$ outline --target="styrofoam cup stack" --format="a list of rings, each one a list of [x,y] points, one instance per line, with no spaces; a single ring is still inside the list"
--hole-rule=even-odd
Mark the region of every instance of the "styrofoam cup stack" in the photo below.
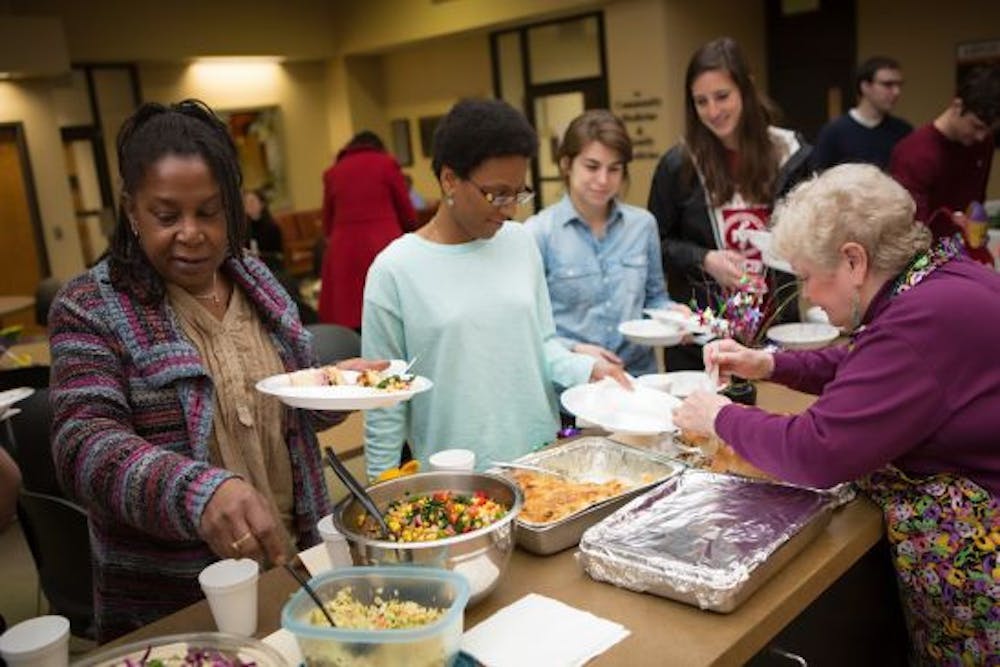
[[[332,515],[324,516],[317,524],[317,529],[323,539],[330,561],[332,569],[351,566],[353,564],[348,543],[344,535],[335,528]]]
[[[48,615],[27,620],[17,624],[7,630],[0,638],[0,653],[9,667],[68,667],[70,624],[64,616]]]
[[[199,575],[199,582],[207,599],[214,619],[219,631],[244,636],[251,636],[256,632],[258,603],[257,598],[259,567],[258,563],[251,559],[225,559],[207,566]]]
[[[432,454],[429,458],[429,462],[431,470],[438,471],[473,471],[475,468],[476,456],[473,451],[466,449],[447,449]]]

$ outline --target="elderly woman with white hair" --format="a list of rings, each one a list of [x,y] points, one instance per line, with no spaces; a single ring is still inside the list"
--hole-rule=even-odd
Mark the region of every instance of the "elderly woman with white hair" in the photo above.
[[[873,166],[852,164],[836,167],[796,187],[775,214],[774,243],[801,278],[805,297],[828,312],[831,322],[852,332],[850,345],[811,351],[768,352],[746,348],[729,339],[705,346],[705,367],[717,366],[722,374],[770,380],[819,397],[802,414],[787,416],[731,404],[725,397],[707,393],[696,393],[675,411],[675,422],[685,430],[716,435],[745,459],[768,473],[798,484],[822,488],[853,479],[883,510],[917,663],[938,664],[995,664],[1000,650],[1000,275],[966,258],[959,240],[946,238],[932,246],[930,233],[913,219],[915,206],[905,189]]]

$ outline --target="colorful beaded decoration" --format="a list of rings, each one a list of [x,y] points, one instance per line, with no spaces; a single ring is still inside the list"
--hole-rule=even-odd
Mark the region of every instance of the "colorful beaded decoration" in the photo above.
[[[943,237],[927,251],[916,256],[902,274],[895,280],[892,292],[893,296],[903,293],[918,284],[939,267],[964,253],[961,238],[958,234],[952,237]]]

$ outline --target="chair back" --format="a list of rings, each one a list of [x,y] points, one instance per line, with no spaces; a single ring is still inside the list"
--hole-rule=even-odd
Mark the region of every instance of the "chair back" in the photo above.
[[[21,387],[28,387],[36,389],[40,389],[49,387],[50,366],[46,365],[33,364],[33,365],[0,369],[0,391]]]
[[[83,508],[63,498],[22,488],[18,501],[18,516],[21,528],[37,568],[40,585],[50,606],[51,613],[64,616],[70,621],[72,635],[93,639],[95,635],[93,601],[92,565],[88,515]]]
[[[346,359],[361,356],[361,336],[354,330],[340,325],[323,323],[306,325],[307,330],[313,335],[313,347],[320,364],[327,365]]]
[[[11,454],[21,471],[23,487],[34,492],[60,497],[65,497],[57,478],[51,448],[51,430],[53,414],[49,399],[49,389],[38,389],[30,396],[20,401],[14,406],[22,412],[10,418],[8,434],[11,440],[9,447]]]
[[[40,281],[36,288],[35,299],[35,316],[37,324],[44,327],[47,326],[48,313],[53,300],[57,294],[62,285],[62,281],[56,277],[50,276]]]
[[[18,500],[19,521],[38,571],[39,582],[53,613],[68,617],[73,635],[92,638],[96,635],[93,620],[92,561],[88,514],[86,510],[66,498],[58,482],[51,446],[51,430],[53,415],[47,388],[42,388],[16,404],[21,412],[8,420],[10,440],[8,447],[21,472],[22,486]]]

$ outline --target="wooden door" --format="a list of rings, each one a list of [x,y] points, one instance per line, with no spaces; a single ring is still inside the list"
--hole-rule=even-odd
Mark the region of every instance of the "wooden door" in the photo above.
[[[854,101],[853,78],[856,56],[856,15],[855,0],[765,0],[769,95],[783,111],[782,126],[802,132],[810,142],[814,142],[820,128],[830,119],[852,107]]]
[[[0,124],[0,268],[0,294],[15,295],[33,295],[39,282],[49,271],[43,240],[22,126],[17,124]]]

